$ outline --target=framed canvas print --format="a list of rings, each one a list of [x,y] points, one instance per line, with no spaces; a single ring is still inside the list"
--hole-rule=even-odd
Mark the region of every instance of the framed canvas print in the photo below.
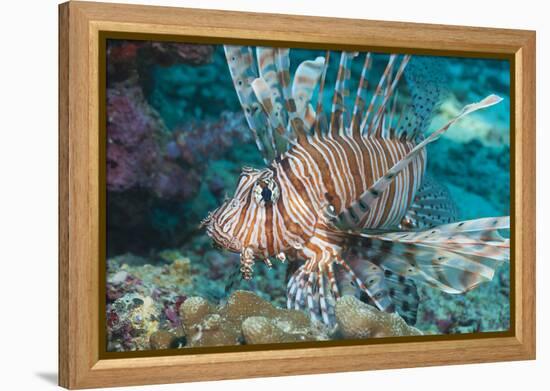
[[[535,60],[535,33],[525,31],[79,2],[60,4],[60,385],[69,388],[111,386],[527,359],[535,358]]]

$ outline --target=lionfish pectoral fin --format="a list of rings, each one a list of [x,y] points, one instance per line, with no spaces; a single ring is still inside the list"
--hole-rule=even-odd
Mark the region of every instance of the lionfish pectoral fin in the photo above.
[[[356,257],[346,261],[342,259],[339,263],[344,268],[344,273],[339,274],[340,277],[339,282],[344,286],[349,285],[345,282],[353,282],[356,288],[358,288],[362,294],[360,296],[361,300],[376,307],[381,311],[390,312],[397,312],[407,323],[412,325],[416,324],[417,309],[419,304],[419,298],[416,286],[412,280],[398,275],[377,265],[376,263],[360,257]]]
[[[357,234],[368,241],[367,255],[372,259],[376,259],[376,264],[385,270],[420,283],[424,283],[448,293],[456,294],[465,292],[484,282],[492,280],[496,269],[503,263],[509,261],[509,239],[502,236],[498,231],[509,229],[509,217],[499,217],[495,218],[485,218],[448,224],[417,232],[397,232],[377,235]]]
[[[384,277],[384,272],[382,268],[375,264],[367,260],[363,260],[353,266],[342,258],[338,257],[336,261],[337,265],[343,268],[351,283],[357,287],[376,307],[382,311],[390,312],[394,312],[395,308],[389,294],[389,290]]]
[[[401,277],[388,270],[384,270],[385,278],[389,291],[390,297],[395,307],[396,311],[409,325],[415,325],[417,321],[417,313],[420,300],[417,290],[417,288],[413,280]]]
[[[346,209],[341,212],[335,222],[335,226],[344,227],[353,230],[360,229],[367,215],[376,201],[392,183],[396,176],[404,170],[419,154],[428,144],[435,141],[444,133],[456,122],[463,117],[480,109],[488,107],[498,103],[503,99],[495,95],[490,95],[479,102],[471,104],[465,106],[458,115],[441,128],[437,130],[416,146],[382,176],[355,201]]]
[[[455,222],[458,217],[458,209],[447,188],[431,177],[426,174],[420,187],[417,191],[414,199],[402,220],[399,228],[405,230],[415,230],[429,228],[444,224]]]
[[[294,271],[290,277],[287,284],[287,308],[298,310],[307,310],[312,320],[319,320],[328,326],[334,326],[334,303],[340,296],[334,273],[333,264],[312,259],[297,268],[293,268]]]

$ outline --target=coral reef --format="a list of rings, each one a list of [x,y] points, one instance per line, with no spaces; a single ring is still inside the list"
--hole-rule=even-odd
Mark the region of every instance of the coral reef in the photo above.
[[[233,345],[242,344],[274,343],[325,340],[329,339],[329,332],[323,325],[311,322],[305,313],[294,310],[280,309],[251,292],[245,291],[236,291],[230,296],[225,304],[216,305],[201,297],[184,297],[179,306],[177,313],[170,315],[157,294],[162,290],[159,286],[145,288],[149,283],[135,279],[136,290],[143,293],[132,292],[124,294],[109,305],[107,309],[108,347],[109,351],[123,351],[134,350]],[[109,280],[109,284],[122,284],[128,281],[128,275],[126,271],[114,273]],[[133,284],[124,284],[127,289]],[[147,290],[152,296],[144,295]]]
[[[322,326],[313,325],[305,313],[294,310],[278,309],[251,292],[245,291],[236,291],[229,298],[226,304],[217,308],[201,297],[191,297],[180,308],[180,314],[190,347],[267,343],[275,343],[320,340],[328,339],[328,334],[322,330]]]
[[[278,272],[258,267],[255,280],[260,285],[246,286],[255,292],[238,290],[227,297],[227,292],[218,288],[220,280],[226,283],[231,270],[238,267],[237,260],[231,255],[224,256],[214,251],[201,249],[200,243],[196,243],[184,253],[178,250],[164,250],[147,258],[127,254],[109,259],[108,265],[107,288],[107,322],[110,351],[121,351],[210,346],[311,341],[344,338],[375,338],[402,335],[457,333],[506,329],[509,324],[509,307],[505,306],[509,286],[507,270],[500,271],[494,281],[464,295],[447,295],[427,287],[418,287],[421,298],[416,327],[409,326],[398,315],[384,313],[354,297],[345,295],[336,303],[335,313],[336,329],[331,331],[317,322],[311,322],[305,312],[277,308],[273,303],[284,306],[284,269],[279,271],[279,279],[272,279]],[[250,283],[245,281],[236,283],[238,287]],[[489,294],[493,299],[489,306],[486,300]],[[224,267],[211,269],[211,264]],[[488,307],[492,317],[486,314]],[[262,293],[263,298],[254,292]]]
[[[181,306],[192,296],[200,295],[218,304],[226,301],[230,291],[239,288],[252,289],[261,293],[265,300],[284,306],[284,268],[271,270],[258,266],[257,273],[258,278],[255,282],[242,281],[238,272],[238,256],[231,254],[222,255],[210,249],[210,243],[205,248],[205,243],[198,242],[190,242],[190,248],[185,251],[186,256],[178,250],[165,250],[143,257],[130,254],[126,254],[110,258],[107,263],[107,326],[109,330],[109,349],[119,351],[150,349],[148,339],[157,330],[169,332],[178,338],[182,337],[183,324],[179,315]],[[131,307],[121,307],[119,299],[123,298],[128,299],[128,295],[132,295],[149,304],[153,302],[155,310],[155,327],[145,334],[138,330],[134,330],[135,323],[125,322],[131,316],[125,314]],[[153,338],[154,349],[161,345],[166,345],[166,338],[159,341],[159,336]],[[224,287],[231,278],[235,279],[232,288]],[[180,340],[173,343],[184,346]],[[253,314],[265,314],[265,312],[253,312]]]
[[[158,330],[159,320],[159,311],[154,301],[151,297],[147,297],[134,293],[128,293],[114,301],[107,315],[109,350],[137,350],[142,347],[147,345],[152,334]]]
[[[110,234],[125,235],[112,240],[114,244],[121,243],[128,245],[123,251],[144,252],[138,246],[149,246],[172,247],[185,241],[189,234],[195,233],[199,222],[213,206],[218,204],[228,190],[233,187],[240,167],[233,156],[247,156],[249,160],[259,157],[258,152],[251,148],[235,149],[235,145],[249,141],[249,132],[245,129],[242,114],[224,113],[219,120],[190,124],[188,130],[164,133],[153,142],[153,135],[143,139],[136,144],[120,141],[116,136],[107,148],[108,168],[108,206],[110,210],[108,222]],[[122,251],[108,247],[109,253],[119,253]],[[134,241],[141,236],[142,241]],[[129,132],[128,125],[123,125]]]
[[[167,331],[163,330],[159,330],[150,335],[149,342],[151,350],[156,350],[169,349],[174,341],[175,341],[177,337],[174,333]]]
[[[135,188],[150,190],[158,198],[175,198],[188,199],[198,190],[199,178],[196,172],[190,171],[185,171],[180,167],[164,159],[161,149],[161,143],[169,134],[160,117],[145,101],[140,88],[128,83],[121,83],[107,90],[107,190],[113,192],[120,192]]]
[[[401,336],[422,335],[421,331],[414,327],[410,326],[396,313],[388,313],[382,312],[352,296],[346,295],[337,301],[335,307],[335,314],[338,327],[338,332],[345,338],[350,339],[375,338]]]

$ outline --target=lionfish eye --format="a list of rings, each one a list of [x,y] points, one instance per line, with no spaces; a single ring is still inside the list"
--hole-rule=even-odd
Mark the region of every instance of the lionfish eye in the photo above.
[[[253,189],[254,197],[257,203],[261,205],[265,205],[269,203],[276,202],[279,196],[279,190],[277,184],[274,180],[270,179],[264,179],[258,181]]]
[[[263,201],[267,202],[271,201],[272,193],[272,192],[267,186],[263,188],[261,193],[262,199]]]

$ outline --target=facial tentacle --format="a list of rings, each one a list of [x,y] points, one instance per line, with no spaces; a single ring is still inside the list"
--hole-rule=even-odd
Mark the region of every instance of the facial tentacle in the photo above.
[[[254,250],[250,247],[244,247],[241,253],[240,262],[240,269],[243,279],[249,281],[252,277],[253,271],[253,267],[255,262],[254,257]]]

